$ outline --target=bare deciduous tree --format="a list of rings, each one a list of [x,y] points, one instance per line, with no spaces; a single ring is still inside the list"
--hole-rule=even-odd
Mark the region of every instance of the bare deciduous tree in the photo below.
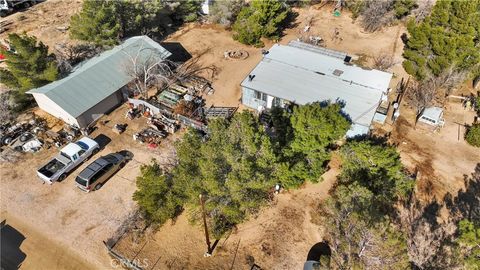
[[[407,237],[407,249],[410,260],[416,265],[418,269],[449,269],[455,263],[451,255],[452,250],[449,243],[456,230],[455,222],[449,219],[443,221],[439,216],[439,212],[443,206],[434,201],[424,206],[417,200],[415,196],[412,196],[412,201],[405,207],[399,208],[399,217]]]
[[[424,0],[420,1],[417,1],[417,3],[418,7],[412,11],[412,14],[415,19],[415,20],[418,24],[419,22],[424,20],[427,16],[429,16],[432,10],[435,1],[431,0]]]
[[[68,45],[64,43],[60,43],[55,46],[56,53],[55,53],[58,66],[61,74],[68,74],[72,69],[77,64],[98,54],[102,51],[101,47],[92,44],[84,43],[86,44]]]
[[[364,9],[362,12],[361,23],[363,27],[366,31],[373,32],[379,30],[383,27],[391,23],[395,19],[394,12],[392,9],[393,3],[394,5],[395,0],[380,0],[382,1],[374,0],[366,0]]]
[[[124,50],[123,51],[127,56],[127,60],[124,64],[124,71],[133,78],[132,82],[136,90],[143,98],[148,99],[148,89],[153,86],[163,86],[172,83],[175,79],[174,72],[178,65],[178,64],[164,58],[160,51],[150,48],[145,48],[143,43],[135,53],[130,53]]]
[[[383,52],[378,55],[374,57],[374,68],[377,69],[384,71],[386,71],[390,69],[393,65],[395,65],[394,59],[392,54],[388,54],[388,53]]]
[[[445,92],[445,96],[449,95],[453,89],[459,85],[461,83],[465,81],[468,75],[468,71],[464,70],[460,70],[455,67],[456,66],[451,66],[447,69],[435,79],[435,85],[439,88],[443,89]]]
[[[409,105],[411,105],[416,111],[417,117],[425,107],[432,105],[435,98],[436,92],[436,85],[433,79],[429,79],[419,83],[415,82],[411,83],[411,84],[407,90],[407,94],[406,96],[408,100]]]

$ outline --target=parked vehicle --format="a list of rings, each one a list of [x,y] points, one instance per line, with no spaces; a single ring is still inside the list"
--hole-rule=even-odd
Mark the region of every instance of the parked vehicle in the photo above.
[[[72,143],[67,144],[65,147],[60,150],[60,153],[37,171],[39,178],[48,183],[51,184],[56,181],[61,181],[66,178],[67,174],[92,155],[96,154],[100,148],[97,142],[87,137],[82,137],[79,141]]]
[[[39,1],[33,0],[0,0],[0,17],[4,17],[13,12],[14,10],[23,8],[27,8],[36,4]]]
[[[76,178],[76,183],[77,187],[83,191],[88,192],[100,189],[103,185],[110,177],[124,166],[128,160],[128,157],[119,153],[111,153],[113,154],[106,155],[99,158],[90,164],[83,170],[79,174]]]

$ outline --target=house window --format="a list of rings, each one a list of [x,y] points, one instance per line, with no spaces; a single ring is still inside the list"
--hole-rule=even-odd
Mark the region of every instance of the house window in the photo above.
[[[282,107],[282,102],[280,98],[274,97],[272,103],[272,107]]]
[[[267,95],[261,92],[257,91],[255,91],[255,98],[259,100],[262,100],[266,102],[267,100]]]

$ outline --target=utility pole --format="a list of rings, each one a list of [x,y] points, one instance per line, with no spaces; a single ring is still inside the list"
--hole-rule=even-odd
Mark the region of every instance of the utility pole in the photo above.
[[[208,228],[207,225],[205,209],[204,205],[204,201],[202,197],[202,194],[199,195],[199,196],[202,213],[204,226],[206,241],[207,247],[207,251],[204,255],[204,257],[209,257],[212,255],[210,239],[209,238]]]

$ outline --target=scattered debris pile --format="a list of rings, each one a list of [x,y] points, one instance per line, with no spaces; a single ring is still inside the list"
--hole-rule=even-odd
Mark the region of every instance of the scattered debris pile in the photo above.
[[[195,76],[194,78],[175,84],[169,86],[159,93],[148,100],[129,98],[129,108],[126,114],[126,118],[132,120],[138,117],[146,117],[148,127],[133,135],[133,139],[138,142],[147,144],[151,148],[157,147],[165,137],[176,132],[181,126],[186,127],[191,127],[206,133],[208,132],[207,126],[208,120],[221,117],[225,118],[229,118],[234,114],[237,109],[236,107],[215,107],[205,108],[205,101],[202,95],[213,93],[210,83],[206,80]]]
[[[25,153],[30,152],[34,153],[44,148],[48,149],[52,146],[59,147],[74,140],[80,135],[79,129],[73,126],[65,125],[61,130],[57,131],[49,130],[45,119],[34,116],[32,120],[20,122],[8,122],[0,125],[0,147],[13,150],[17,152],[21,152]]]

